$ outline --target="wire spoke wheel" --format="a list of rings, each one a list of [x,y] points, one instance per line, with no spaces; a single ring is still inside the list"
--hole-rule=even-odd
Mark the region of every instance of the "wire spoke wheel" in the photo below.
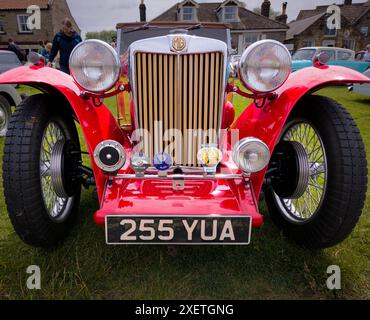
[[[5,111],[3,106],[2,105],[1,103],[0,105],[0,131],[6,128],[8,122],[7,115],[6,111]]]
[[[314,217],[321,207],[325,194],[327,183],[327,160],[324,146],[321,138],[316,129],[309,123],[305,121],[299,121],[291,124],[287,129],[283,135],[282,140],[285,141],[297,142],[303,146],[307,154],[309,166],[309,176],[307,186],[305,190],[301,196],[297,198],[282,198],[275,194],[276,199],[279,206],[286,217],[291,221],[295,223],[306,223],[314,218]]]
[[[6,98],[0,95],[0,136],[5,136],[7,131],[8,125],[10,121],[11,115],[11,107],[9,103]]]
[[[40,174],[42,194],[45,207],[50,217],[53,221],[60,222],[66,218],[70,210],[74,198],[63,198],[58,196],[52,182],[51,167],[53,152],[53,150],[58,141],[67,139],[61,128],[56,122],[50,121],[46,127],[43,136],[41,145],[40,166]]]

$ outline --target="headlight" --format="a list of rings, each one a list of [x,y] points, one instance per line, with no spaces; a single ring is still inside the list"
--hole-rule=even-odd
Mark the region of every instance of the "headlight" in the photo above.
[[[282,86],[288,78],[291,72],[292,62],[290,53],[284,45],[274,40],[262,40],[251,45],[245,50],[241,58],[239,68],[239,76],[244,85],[250,90],[254,92],[263,93],[271,92]]]
[[[87,41],[80,43],[72,52],[70,59],[70,66],[71,74],[79,85],[84,89],[91,92],[100,93],[110,90],[118,80],[120,75],[120,63],[118,55],[114,49],[111,46],[104,42],[99,40],[87,40]]]
[[[260,140],[255,138],[245,138],[241,140],[234,146],[232,154],[233,160],[238,167],[243,171],[249,173],[255,173],[263,170],[268,164],[270,160],[270,151],[266,144]]]

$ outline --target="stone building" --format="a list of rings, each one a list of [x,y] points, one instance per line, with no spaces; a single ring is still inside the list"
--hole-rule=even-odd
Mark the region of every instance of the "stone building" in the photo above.
[[[337,4],[341,10],[341,28],[337,30],[335,29],[331,30],[327,28],[327,21],[330,16],[327,12],[328,6],[319,6],[312,10],[301,10],[296,20],[288,24],[290,28],[287,33],[285,44],[292,46],[292,50],[296,50],[303,47],[317,46],[344,47],[357,51],[362,50],[370,41],[370,1],[359,3],[352,3],[352,0],[345,0],[341,4]]]
[[[261,8],[261,15],[246,9],[241,2],[234,0],[227,0],[222,2],[206,3],[199,3],[193,0],[185,0],[173,6],[152,21],[162,21],[171,22],[175,21],[194,22],[215,22],[226,23],[230,26],[232,41],[232,46],[239,55],[248,45],[262,39],[273,39],[282,42],[285,40],[288,27],[286,23],[287,16],[285,12],[275,20],[269,18],[271,3],[267,0],[263,0]],[[284,9],[286,11],[286,2]]]
[[[8,45],[8,39],[11,38],[24,50],[39,49],[39,41],[52,41],[55,34],[60,30],[62,20],[67,17],[72,21],[75,30],[80,33],[81,31],[76,22],[71,12],[66,0],[0,0],[0,49],[6,49]],[[27,20],[29,16],[26,9],[32,5],[37,5],[41,10],[41,28],[38,30],[29,30],[27,26]]]

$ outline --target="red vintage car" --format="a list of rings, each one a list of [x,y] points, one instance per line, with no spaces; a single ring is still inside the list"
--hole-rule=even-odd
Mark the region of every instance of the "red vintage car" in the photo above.
[[[51,248],[64,240],[71,229],[79,209],[81,187],[96,186],[100,207],[94,215],[96,224],[105,228],[107,244],[226,245],[250,244],[252,229],[262,227],[264,218],[259,212],[258,203],[263,193],[268,206],[269,215],[288,237],[303,246],[316,249],[337,245],[351,233],[362,213],[367,187],[367,164],[364,145],[357,126],[345,108],[333,100],[313,94],[323,87],[347,83],[369,83],[370,79],[353,70],[336,66],[326,66],[318,56],[313,67],[291,73],[291,56],[283,44],[272,40],[263,40],[249,46],[242,55],[239,62],[230,64],[230,33],[226,26],[218,24],[135,24],[118,25],[118,53],[106,43],[96,40],[85,41],[76,47],[70,58],[71,76],[44,66],[42,60],[36,59],[33,66],[21,67],[0,75],[0,84],[26,84],[42,90],[42,94],[32,96],[23,101],[12,117],[7,134],[4,153],[3,174],[6,202],[11,220],[17,233],[28,245]],[[252,98],[254,102],[236,119],[234,106],[228,98],[232,93]],[[83,164],[77,124],[80,128],[90,156],[92,169]],[[119,114],[117,119],[104,104],[104,98],[118,96]],[[241,84],[229,78],[231,69],[235,67]]]

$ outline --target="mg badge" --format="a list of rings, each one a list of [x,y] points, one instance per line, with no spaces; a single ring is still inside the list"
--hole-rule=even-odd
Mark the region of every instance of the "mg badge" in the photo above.
[[[172,46],[175,51],[183,51],[186,47],[186,40],[185,38],[180,36],[177,36],[173,38],[172,42]]]

